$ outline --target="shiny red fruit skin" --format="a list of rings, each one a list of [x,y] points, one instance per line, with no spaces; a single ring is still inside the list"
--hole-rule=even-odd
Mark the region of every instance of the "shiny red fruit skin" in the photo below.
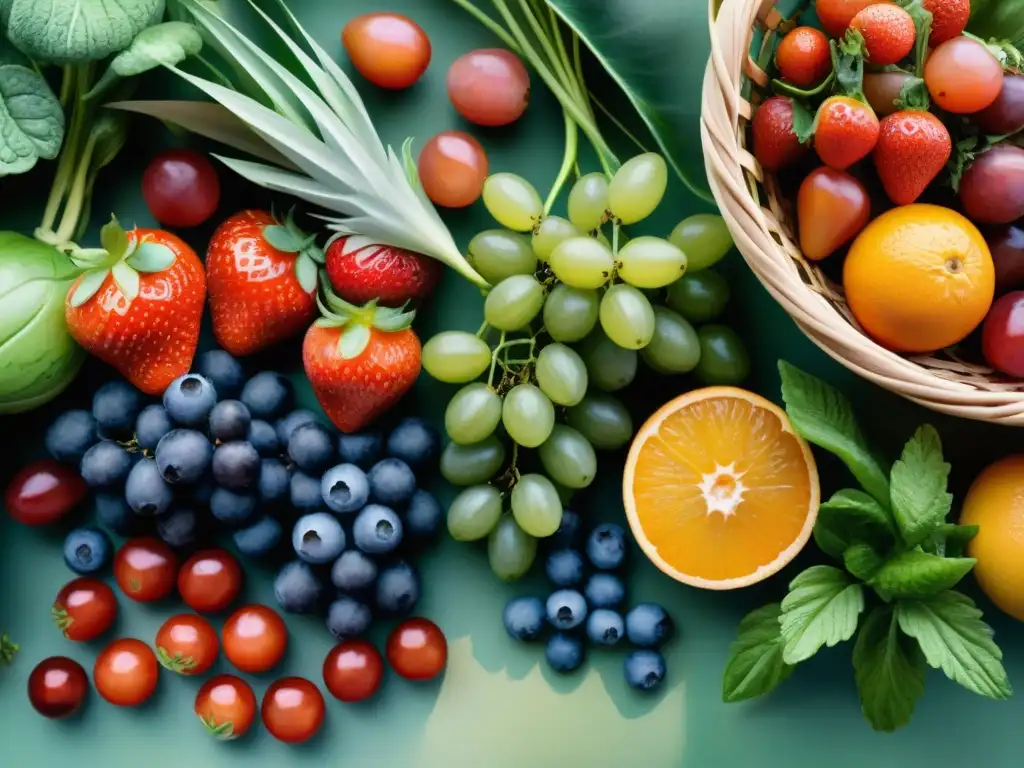
[[[28,697],[34,709],[45,717],[53,719],[65,718],[77,712],[83,703],[89,690],[89,682],[85,671],[79,663],[67,657],[55,656],[43,660],[32,671],[28,680]]]
[[[959,193],[965,215],[975,223],[1008,224],[1024,216],[1024,149],[1010,144],[999,144],[979,155],[961,177]]]
[[[435,623],[427,619],[418,617],[406,620],[397,626],[388,638],[386,649],[386,654],[389,662],[397,674],[408,680],[420,681],[433,679],[443,671],[446,665],[448,652],[446,639],[443,633]]]
[[[797,161],[807,152],[807,147],[801,144],[793,128],[793,104],[787,97],[773,96],[760,105],[754,115],[751,127],[753,148],[754,155],[765,171],[777,172]]]
[[[1005,375],[1017,378],[1024,378],[1024,291],[1013,291],[1003,296],[994,303],[985,320],[982,329],[982,347],[984,356],[989,365]]]
[[[995,269],[995,292],[997,298],[1012,290],[1024,288],[1024,229],[1014,225],[1009,225],[987,234],[986,239],[990,249]]]
[[[326,708],[324,699],[318,688],[311,681],[298,677],[287,677],[272,683],[265,693],[261,707],[261,713],[266,729],[277,739],[285,743],[300,743],[309,740],[320,730],[325,716]]]
[[[449,98],[456,111],[469,122],[482,126],[495,127],[511,124],[521,116],[528,106],[530,95],[530,82],[528,73],[520,58],[510,51],[503,49],[480,49],[466,53],[454,61],[446,75],[446,85]]]
[[[178,590],[184,602],[197,613],[215,613],[225,610],[236,598],[242,586],[242,570],[237,560],[227,551],[220,549],[199,551],[183,564],[177,578]]]
[[[377,648],[365,640],[350,640],[337,645],[330,651],[323,664],[323,677],[326,688],[334,697],[343,702],[358,702],[370,698],[379,688],[383,674],[383,659]]]
[[[248,605],[238,609],[225,621],[222,631],[222,645],[226,659],[240,671],[255,674],[267,673],[278,664],[284,656],[287,648],[288,638],[287,626],[278,613],[269,607],[261,605]]]
[[[113,625],[118,613],[118,604],[114,592],[106,583],[90,577],[80,577],[71,581],[60,590],[51,609],[52,618],[67,639],[77,642],[88,642],[102,635]]]
[[[249,731],[255,719],[257,706],[255,695],[248,683],[234,675],[224,674],[212,678],[203,684],[196,696],[194,711],[210,734],[220,740],[232,740],[240,737]]]
[[[326,269],[334,291],[340,298],[361,306],[376,298],[381,305],[395,307],[412,300],[423,300],[432,293],[441,275],[442,265],[436,260],[409,250],[376,244],[357,236],[345,236],[333,241],[326,251]]]
[[[113,565],[114,577],[119,587],[125,595],[139,602],[153,602],[165,598],[174,590],[178,573],[178,561],[173,549],[159,539],[143,537],[127,540],[115,555]]]
[[[421,27],[404,15],[388,12],[366,13],[353,19],[345,25],[342,34],[343,45],[357,71],[370,82],[379,87],[391,90],[400,90],[412,86],[428,68],[432,53],[431,45],[428,37]]]
[[[159,665],[155,655],[148,645],[139,640],[131,638],[125,638],[114,641],[103,650],[96,659],[93,674],[93,679],[98,693],[111,704],[128,707],[137,706],[149,699],[155,691],[159,677]]]
[[[450,208],[462,208],[471,205],[481,196],[484,183],[488,174],[489,164],[486,152],[474,137],[462,131],[443,131],[427,141],[421,151],[417,165],[418,173],[424,192],[435,205]]]
[[[155,156],[145,171],[142,184],[143,196],[153,216],[164,226],[185,228],[197,226],[208,220],[215,212],[219,204],[221,193],[219,177],[213,165],[206,155],[187,149],[171,149]]]
[[[17,522],[31,526],[47,525],[62,518],[86,497],[88,489],[83,479],[75,470],[52,460],[40,460],[21,469],[9,483],[5,492],[4,503],[9,515]]]
[[[220,645],[217,633],[207,620],[195,614],[186,613],[170,617],[158,630],[155,641],[158,659],[163,667],[173,672],[188,676],[201,675],[210,669],[216,661],[219,654]]]

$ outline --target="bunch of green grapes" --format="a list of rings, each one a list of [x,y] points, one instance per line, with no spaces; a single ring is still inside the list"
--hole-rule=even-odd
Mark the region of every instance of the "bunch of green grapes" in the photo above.
[[[482,191],[485,207],[503,228],[481,231],[469,244],[469,259],[477,271],[494,286],[484,301],[484,325],[477,334],[451,330],[432,337],[423,348],[423,367],[438,380],[462,385],[446,407],[445,426],[450,441],[441,458],[441,475],[463,489],[448,510],[448,528],[453,538],[464,541],[487,540],[491,568],[501,579],[514,580],[528,571],[536,555],[537,540],[556,533],[569,495],[592,484],[597,472],[596,449],[611,450],[627,445],[635,431],[628,409],[613,394],[632,383],[641,361],[660,374],[692,373],[706,384],[734,384],[745,379],[750,367],[743,344],[729,327],[708,323],[720,317],[728,300],[728,283],[711,268],[733,245],[721,216],[697,215],[680,222],[667,239],[648,236],[626,237],[623,227],[635,225],[655,211],[664,196],[668,175],[663,157],[649,152],[627,161],[610,180],[598,172],[581,176],[569,193],[566,218],[546,214],[538,191],[523,178],[506,172],[489,176]],[[522,471],[528,450],[538,471]]]

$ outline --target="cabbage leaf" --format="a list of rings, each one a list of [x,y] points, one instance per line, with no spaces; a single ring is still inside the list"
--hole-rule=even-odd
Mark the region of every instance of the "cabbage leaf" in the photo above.
[[[30,171],[39,159],[54,159],[59,154],[64,135],[65,117],[60,104],[43,77],[33,70],[19,65],[0,65],[0,177]]]

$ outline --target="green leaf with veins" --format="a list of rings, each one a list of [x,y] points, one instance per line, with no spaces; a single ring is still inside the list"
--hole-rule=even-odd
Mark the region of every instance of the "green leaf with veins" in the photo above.
[[[783,662],[783,649],[784,643],[779,622],[781,607],[779,603],[772,603],[756,609],[745,616],[739,625],[737,637],[730,648],[730,657],[724,672],[722,697],[724,702],[735,702],[763,695],[773,690],[792,673],[794,667]]]
[[[885,563],[884,558],[869,544],[858,541],[845,550],[842,556],[843,562],[847,571],[856,578],[867,582]]]
[[[898,619],[890,606],[877,606],[865,619],[857,636],[852,657],[857,688],[864,716],[875,730],[892,731],[907,724],[910,720],[917,700],[924,692],[926,667],[924,657],[916,641],[899,631]]]
[[[949,523],[945,523],[921,544],[924,550],[943,557],[961,557],[965,553],[967,544],[976,536],[979,530],[979,525],[960,525]]]
[[[896,542],[892,522],[888,514],[873,497],[858,489],[844,489],[837,492],[827,501],[820,505],[813,533],[816,542],[823,551],[836,558],[841,558],[849,547],[857,542],[865,542],[877,545],[883,549]]]
[[[33,168],[39,159],[54,159],[59,153],[64,136],[65,120],[63,109],[44,78],[32,69],[14,64],[0,65],[0,177],[27,172]]]
[[[942,525],[952,506],[952,495],[947,492],[948,478],[951,466],[943,460],[941,441],[937,432],[931,425],[922,425],[905,446],[901,458],[891,467],[890,486],[892,511],[903,539],[908,546],[913,547],[923,541]]]
[[[114,57],[106,71],[87,96],[91,99],[104,92],[120,79],[139,75],[163,65],[174,66],[188,58],[199,54],[203,45],[202,37],[196,28],[191,24],[180,21],[170,21],[146,28],[135,37],[130,46]]]
[[[912,599],[925,598],[952,588],[974,567],[976,561],[972,558],[957,558],[945,557],[916,550],[909,550],[898,554],[889,559],[870,579],[870,584],[883,599]]]
[[[796,664],[811,657],[824,645],[831,647],[852,637],[857,628],[859,617],[864,608],[864,594],[860,584],[852,582],[845,572],[830,566],[814,566],[799,574],[792,582],[788,593],[782,602],[780,621],[781,631],[784,641],[783,660],[789,664]]]

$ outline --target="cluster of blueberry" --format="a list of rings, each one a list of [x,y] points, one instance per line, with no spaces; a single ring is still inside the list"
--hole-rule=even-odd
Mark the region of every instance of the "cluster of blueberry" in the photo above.
[[[617,573],[625,564],[627,552],[626,534],[620,525],[606,524],[596,526],[584,540],[581,519],[576,513],[566,510],[559,529],[548,541],[551,546],[545,561],[545,574],[553,590],[544,601],[538,597],[516,597],[507,603],[503,616],[506,631],[514,639],[530,643],[547,637],[545,657],[552,670],[565,674],[575,671],[582,665],[585,656],[584,639],[599,648],[614,648],[624,639],[634,648],[624,659],[624,672],[627,684],[638,690],[649,691],[659,688],[666,675],[666,663],[658,649],[674,635],[674,623],[663,607],[652,603],[640,603],[623,615],[621,611],[626,597],[626,587]],[[588,563],[592,571],[588,576]]]
[[[387,434],[377,431],[340,435],[322,423],[313,411],[294,408],[295,395],[289,379],[265,370],[247,379],[239,362],[221,349],[200,356],[196,371],[177,379],[166,391],[161,404],[145,404],[145,397],[122,380],[105,384],[96,392],[90,409],[62,413],[47,432],[46,448],[57,461],[77,463],[82,477],[93,492],[99,523],[125,537],[152,532],[174,548],[190,548],[223,529],[229,531],[240,554],[258,559],[284,548],[288,528],[296,558],[282,567],[275,580],[275,595],[283,611],[313,614],[327,608],[327,627],[340,639],[358,636],[368,630],[373,614],[405,616],[417,602],[420,590],[418,572],[403,557],[434,538],[440,529],[442,510],[432,495],[419,487],[418,474],[435,471],[440,446],[437,433],[421,419],[407,418]],[[110,543],[102,529],[86,528],[74,531],[65,542],[65,560],[80,574],[97,571],[109,557]]]

